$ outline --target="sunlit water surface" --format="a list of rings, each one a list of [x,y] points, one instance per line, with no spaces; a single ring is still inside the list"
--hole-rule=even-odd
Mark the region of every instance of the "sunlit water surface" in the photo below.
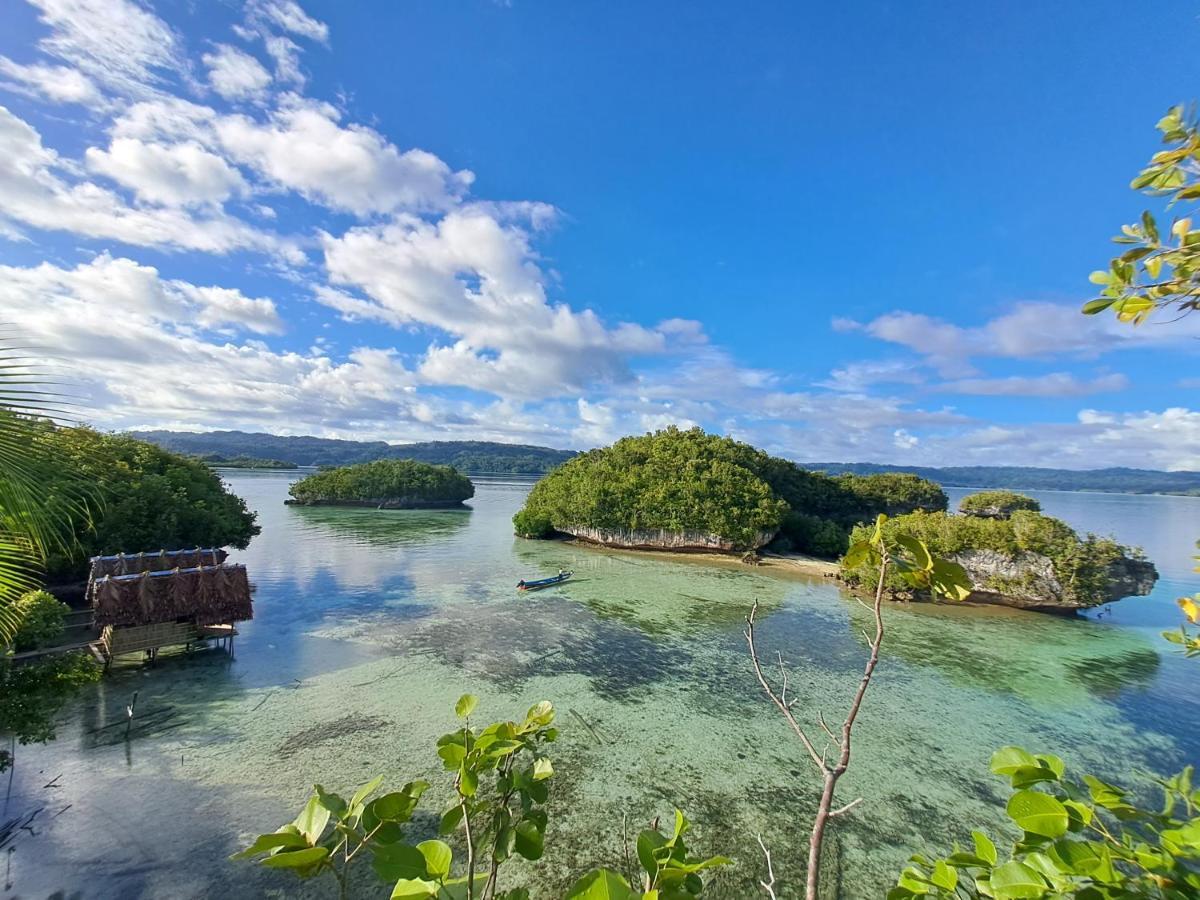
[[[380,773],[394,786],[418,776],[434,782],[414,831],[426,838],[450,790],[433,751],[435,737],[453,727],[452,703],[464,691],[481,694],[480,716],[511,717],[543,697],[557,704],[564,735],[557,746],[547,854],[538,869],[535,897],[557,897],[573,872],[621,861],[623,815],[633,829],[679,805],[694,819],[696,848],[730,853],[738,864],[714,880],[711,897],[749,897],[761,872],[760,833],[774,851],[777,878],[794,897],[817,785],[802,750],[756,688],[741,631],[748,605],[761,601],[761,649],[786,657],[802,719],[839,718],[864,662],[865,611],[828,580],[770,575],[748,568],[666,560],[513,539],[509,520],[530,486],[518,480],[480,479],[471,510],[423,512],[285,508],[287,473],[228,473],[227,480],[259,513],[264,532],[236,559],[247,564],[257,588],[254,621],[242,624],[233,659],[221,650],[162,657],[155,669],[125,662],[69,711],[56,743],[20,749],[0,820],[41,810],[5,853],[5,890],[15,897],[330,896],[329,885],[308,885],[227,857],[251,835],[291,819],[314,782],[346,791]],[[998,827],[1002,786],[986,772],[991,750],[1008,742],[1060,753],[1074,766],[1144,787],[1149,774],[1197,761],[1200,729],[1193,671],[1157,635],[1178,623],[1173,599],[1191,588],[1193,540],[1200,535],[1200,499],[1046,492],[1038,495],[1048,513],[1144,547],[1164,576],[1152,597],[1125,601],[1087,620],[983,608],[891,606],[882,664],[859,722],[853,764],[839,796],[866,798],[859,811],[838,823],[829,874],[841,898],[880,897],[909,853],[946,847],[974,826]],[[554,573],[562,566],[578,573],[568,585],[528,597],[516,596],[515,581]],[[136,690],[138,718],[128,741],[121,721]],[[358,896],[387,896],[364,872]]]

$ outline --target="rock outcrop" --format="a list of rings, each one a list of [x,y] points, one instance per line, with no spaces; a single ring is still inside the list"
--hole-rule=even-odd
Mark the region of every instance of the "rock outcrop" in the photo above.
[[[586,526],[561,526],[556,529],[582,541],[620,549],[654,550],[687,552],[710,552],[729,553],[756,550],[764,546],[774,538],[776,531],[759,531],[749,545],[731,540],[717,535],[693,531],[604,529]]]
[[[969,550],[953,554],[949,558],[963,566],[975,588],[968,598],[969,602],[990,603],[1043,611],[1074,611],[1129,597],[1146,595],[1152,590],[1158,578],[1157,570],[1151,561],[1126,556],[1109,563],[1107,574],[1108,582],[1105,596],[1088,603],[1075,598],[1074,593],[1065,589],[1051,559],[1041,554],[1027,552],[1011,555],[991,550]]]

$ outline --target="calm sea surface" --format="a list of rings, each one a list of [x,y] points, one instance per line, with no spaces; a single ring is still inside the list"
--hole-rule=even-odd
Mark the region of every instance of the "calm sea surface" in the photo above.
[[[242,625],[233,657],[217,650],[162,658],[155,669],[124,663],[71,709],[55,743],[19,749],[0,821],[41,810],[4,853],[6,897],[332,897],[332,891],[226,859],[248,836],[291,820],[314,782],[346,791],[380,773],[395,785],[419,776],[434,782],[415,838],[426,837],[450,790],[432,749],[435,738],[453,727],[452,702],[466,690],[481,695],[479,716],[512,717],[542,698],[557,704],[564,734],[556,748],[551,824],[535,897],[557,897],[573,871],[620,862],[623,813],[633,828],[679,805],[693,818],[698,849],[730,853],[738,865],[714,881],[711,897],[751,897],[762,865],[754,836],[762,833],[793,896],[817,786],[803,752],[755,686],[740,630],[751,600],[760,600],[762,649],[785,655],[804,714],[839,718],[864,660],[865,611],[827,580],[771,576],[752,570],[514,540],[509,520],[531,485],[518,480],[480,479],[470,511],[416,512],[284,507],[289,473],[230,473],[226,479],[259,513],[264,532],[238,558],[257,585],[255,621]],[[1153,596],[1126,600],[1091,618],[1067,619],[1004,610],[920,605],[890,607],[883,662],[860,719],[853,765],[839,796],[866,802],[837,828],[832,871],[845,898],[880,898],[910,852],[945,848],[980,824],[996,832],[1001,785],[986,772],[991,750],[1011,742],[1061,754],[1069,763],[1133,785],[1200,758],[1200,701],[1194,691],[1196,667],[1173,654],[1157,633],[1178,623],[1173,600],[1200,583],[1190,561],[1200,529],[1200,498],[1037,492],[1048,514],[1143,547],[1163,576]],[[578,573],[568,586],[518,598],[516,580],[553,574],[561,565]],[[139,723],[127,742],[120,721],[135,690]],[[366,879],[357,896],[387,897]]]

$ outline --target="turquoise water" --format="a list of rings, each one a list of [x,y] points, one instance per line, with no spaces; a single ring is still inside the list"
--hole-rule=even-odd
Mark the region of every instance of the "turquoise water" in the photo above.
[[[796,892],[817,782],[801,749],[756,688],[740,631],[748,605],[760,600],[762,650],[784,653],[804,716],[838,717],[863,665],[866,612],[825,579],[774,575],[748,568],[612,553],[513,539],[509,522],[530,484],[501,478],[480,481],[471,510],[419,512],[284,507],[288,473],[240,473],[225,476],[260,514],[264,532],[240,555],[257,587],[255,621],[243,624],[233,658],[216,651],[162,658],[155,669],[124,663],[72,710],[53,745],[20,749],[0,820],[41,810],[6,855],[6,891],[15,897],[331,896],[327,886],[308,885],[226,858],[249,835],[291,819],[314,781],[343,790],[383,773],[393,785],[420,776],[435,782],[425,809],[437,813],[450,791],[431,748],[436,736],[451,728],[453,699],[469,690],[482,696],[480,716],[509,717],[542,698],[555,702],[565,734],[556,749],[552,820],[535,896],[554,897],[573,872],[620,861],[623,814],[633,828],[680,805],[694,819],[697,848],[730,853],[738,864],[712,884],[713,898],[752,897],[761,866],[756,834],[772,846],[778,878]],[[839,796],[866,801],[838,826],[832,863],[840,897],[880,897],[909,852],[946,847],[976,825],[996,826],[1000,786],[985,770],[992,749],[1010,742],[1059,753],[1077,765],[1135,785],[1200,757],[1200,719],[1192,664],[1175,657],[1156,634],[1177,622],[1172,600],[1193,586],[1190,557],[1200,529],[1200,499],[1046,492],[1038,495],[1049,513],[1144,546],[1164,576],[1154,596],[1116,603],[1098,618],[1066,619],[995,609],[891,606],[883,661],[858,725],[855,759]],[[518,598],[515,581],[554,573],[561,565],[578,574],[564,587]],[[126,742],[117,723],[135,690],[140,724]],[[367,880],[358,896],[387,896]]]

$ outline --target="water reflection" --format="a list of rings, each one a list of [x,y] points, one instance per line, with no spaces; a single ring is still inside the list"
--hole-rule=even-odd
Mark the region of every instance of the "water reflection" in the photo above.
[[[762,651],[785,657],[804,721],[842,710],[863,663],[866,612],[827,581],[781,578],[751,569],[513,539],[510,521],[530,483],[511,479],[479,484],[469,513],[284,507],[288,476],[253,473],[228,478],[260,513],[264,532],[238,557],[256,582],[255,619],[243,625],[234,660],[204,653],[162,661],[156,669],[125,666],[86,697],[50,747],[26,750],[15,771],[11,815],[53,798],[59,817],[12,855],[16,890],[24,897],[82,890],[90,896],[199,896],[321,892],[256,867],[225,863],[240,837],[291,818],[314,780],[345,790],[383,773],[391,784],[426,776],[432,783],[430,809],[449,800],[432,743],[453,725],[452,703],[464,690],[479,693],[485,715],[510,715],[548,697],[560,708],[563,738],[556,748],[556,819],[540,880],[550,896],[581,866],[620,860],[622,815],[641,822],[679,805],[694,813],[697,848],[732,852],[742,863],[714,884],[713,899],[751,897],[760,856],[753,834],[789,835],[811,810],[815,789],[803,754],[752,678],[741,628],[747,607],[760,600]],[[966,837],[970,826],[1000,824],[999,787],[985,765],[996,744],[1018,743],[1063,754],[1075,766],[1127,781],[1195,759],[1200,745],[1200,703],[1187,688],[1195,670],[1166,653],[1153,628],[1126,627],[1118,614],[1099,622],[1069,621],[1008,610],[889,606],[884,662],[860,721],[860,751],[845,791],[870,797],[872,815],[848,818],[838,831],[845,897],[880,896],[909,852]],[[1168,502],[1181,560],[1188,559],[1200,504],[1177,506],[1167,498],[1140,498],[1123,508],[1123,528],[1139,530],[1131,509],[1153,519],[1156,501]],[[148,728],[127,747],[105,740],[135,689]],[[577,578],[551,590],[519,597],[517,580],[572,568]],[[1157,594],[1127,604],[1172,613],[1174,597]],[[1097,521],[1071,520],[1079,528],[1103,531],[1109,502],[1101,497]],[[794,880],[796,852],[780,859],[780,876]]]

